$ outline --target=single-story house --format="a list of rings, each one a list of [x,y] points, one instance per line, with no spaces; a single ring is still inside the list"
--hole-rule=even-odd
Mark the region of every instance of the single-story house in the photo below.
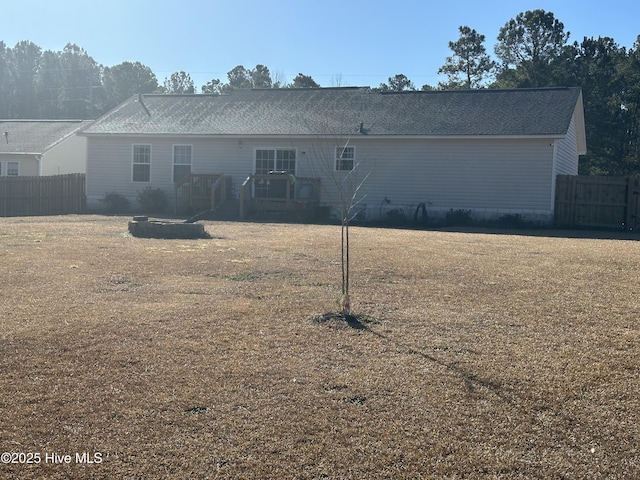
[[[78,120],[0,120],[0,176],[44,176],[75,173],[86,173],[86,138],[75,134],[91,122]]]
[[[256,208],[278,199],[289,209],[314,203],[335,208],[340,206],[340,193],[349,193],[358,187],[353,213],[369,220],[400,212],[410,215],[424,204],[430,216],[463,209],[478,217],[495,217],[510,214],[542,222],[552,222],[556,175],[563,174],[577,175],[579,155],[587,153],[581,89],[577,88],[387,92],[360,87],[341,88],[239,90],[227,95],[140,95],[132,97],[85,128],[81,134],[87,137],[87,207],[99,208],[106,193],[116,191],[135,204],[138,192],[148,187],[163,189],[177,210],[188,204],[199,190],[212,205],[220,206],[222,201],[239,202],[242,214],[251,205]]]

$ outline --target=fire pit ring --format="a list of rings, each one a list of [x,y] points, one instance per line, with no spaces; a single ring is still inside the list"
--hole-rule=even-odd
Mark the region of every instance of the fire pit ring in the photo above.
[[[210,238],[209,234],[204,230],[204,225],[197,223],[174,222],[155,220],[150,220],[145,216],[134,216],[132,221],[129,222],[128,227],[129,232],[132,236],[142,238],[175,239],[197,239]]]

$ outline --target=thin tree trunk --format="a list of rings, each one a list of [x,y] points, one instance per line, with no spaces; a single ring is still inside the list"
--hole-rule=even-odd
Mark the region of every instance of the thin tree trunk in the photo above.
[[[346,273],[345,250],[345,221],[343,217],[341,228],[341,257],[342,279],[342,296],[346,295]]]
[[[349,279],[349,222],[347,217],[344,217],[342,221],[341,232],[341,242],[342,250],[341,254],[342,276],[342,295],[340,305],[342,315],[346,316],[350,315]]]
[[[345,295],[349,296],[349,291],[350,269],[350,260],[349,237],[349,224],[347,218],[347,222],[345,226],[346,248],[345,254],[346,258],[345,293]]]

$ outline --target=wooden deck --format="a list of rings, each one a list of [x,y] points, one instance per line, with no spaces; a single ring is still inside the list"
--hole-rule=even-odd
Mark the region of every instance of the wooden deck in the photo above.
[[[215,210],[219,204],[229,197],[231,190],[231,177],[220,174],[197,174],[191,173],[179,181],[174,184],[174,213],[179,213],[185,211],[189,211],[193,212],[205,210]]]
[[[240,219],[245,219],[250,213],[281,212],[288,212],[296,214],[314,214],[320,200],[320,178],[296,177],[289,175],[277,175],[249,175],[243,183],[240,189]]]
[[[237,219],[245,219],[252,215],[279,214],[289,216],[298,219],[313,218],[317,214],[320,198],[320,178],[296,177],[286,174],[276,173],[267,175],[249,175],[241,185],[239,191],[239,202]],[[192,173],[174,184],[174,196],[175,200],[174,213],[189,212],[193,213],[208,210],[215,211],[221,208],[223,202],[231,203],[231,177],[223,174],[196,174]]]

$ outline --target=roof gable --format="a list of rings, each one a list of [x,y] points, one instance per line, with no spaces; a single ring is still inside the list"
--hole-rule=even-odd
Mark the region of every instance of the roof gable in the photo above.
[[[331,134],[342,135],[357,131],[370,136],[560,136],[566,134],[581,96],[579,88],[555,88],[508,90],[477,90],[386,93],[360,87],[342,88],[239,90],[227,95],[147,95],[133,97],[99,119],[83,131],[87,134],[132,135],[305,135]]]
[[[42,154],[49,150],[75,133],[90,122],[78,120],[0,120],[0,153],[21,154]]]

